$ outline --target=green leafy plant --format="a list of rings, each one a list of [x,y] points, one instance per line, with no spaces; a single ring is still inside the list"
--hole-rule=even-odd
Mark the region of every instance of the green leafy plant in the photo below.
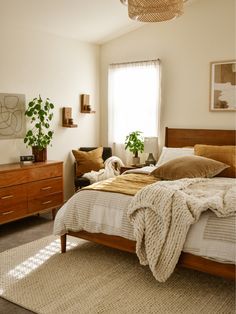
[[[140,131],[135,131],[130,133],[126,136],[125,143],[125,149],[129,149],[129,151],[133,153],[136,158],[138,157],[138,152],[141,152],[141,154],[144,150],[144,141],[142,135],[141,136],[142,132]]]
[[[53,136],[53,132],[50,128],[50,123],[53,117],[53,112],[54,106],[47,97],[46,100],[42,100],[40,94],[39,97],[34,99],[29,102],[27,110],[25,111],[25,115],[31,119],[30,121],[32,128],[28,130],[24,139],[24,143],[32,147],[36,146],[38,150],[42,150],[48,146],[51,142]]]

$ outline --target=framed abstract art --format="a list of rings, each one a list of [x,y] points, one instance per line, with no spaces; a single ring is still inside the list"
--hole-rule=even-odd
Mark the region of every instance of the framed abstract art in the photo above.
[[[228,111],[236,111],[236,60],[229,61],[225,61],[211,62],[210,65],[210,111],[221,111],[219,112]]]
[[[18,94],[0,93],[0,139],[5,139],[22,138],[25,136],[26,130],[25,107],[25,94]]]

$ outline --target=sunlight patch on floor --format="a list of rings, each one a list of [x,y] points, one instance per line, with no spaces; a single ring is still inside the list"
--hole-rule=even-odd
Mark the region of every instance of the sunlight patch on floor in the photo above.
[[[59,253],[61,248],[59,239],[57,239],[42,249],[38,251],[35,255],[30,257],[26,260],[20,264],[15,267],[15,268],[10,270],[7,274],[9,276],[16,277],[14,278],[20,279],[24,278],[26,276],[34,270],[36,269],[44,263],[51,257],[56,254]],[[77,245],[78,244],[67,241],[67,250],[71,249]],[[1,294],[1,290],[0,293],[1,295],[3,292],[3,290]]]

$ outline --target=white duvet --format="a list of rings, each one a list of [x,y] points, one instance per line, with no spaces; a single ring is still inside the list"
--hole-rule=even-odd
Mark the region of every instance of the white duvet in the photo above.
[[[54,224],[54,234],[59,236],[65,234],[68,230],[75,231],[83,230],[94,233],[102,233],[116,235],[132,240],[135,240],[133,232],[134,230],[127,217],[127,211],[133,197],[131,196],[115,193],[91,190],[81,190],[74,195],[61,207],[56,216]],[[236,263],[235,248],[236,250],[235,237],[235,217],[218,218],[208,210],[201,215],[198,222],[192,225],[189,230],[184,244],[183,251],[215,260],[220,262],[231,263]],[[210,180],[226,180],[235,183],[235,179],[225,178],[214,178]],[[223,238],[222,233],[225,235]]]

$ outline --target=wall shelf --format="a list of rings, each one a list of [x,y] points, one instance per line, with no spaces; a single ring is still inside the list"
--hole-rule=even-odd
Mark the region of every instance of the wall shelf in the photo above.
[[[64,124],[61,126],[69,128],[75,128],[79,126],[76,124],[70,124],[72,125],[68,124]]]
[[[81,110],[81,113],[87,113],[91,114],[92,113],[96,113],[96,111],[90,110]]]
[[[70,107],[63,107],[62,114],[62,127],[73,128],[79,127],[78,126],[78,125],[73,123],[72,114],[72,108]]]
[[[90,114],[92,113],[96,113],[96,111],[92,110],[91,111],[91,107],[89,103],[90,103],[90,96],[87,94],[81,94],[81,113],[86,113]]]

